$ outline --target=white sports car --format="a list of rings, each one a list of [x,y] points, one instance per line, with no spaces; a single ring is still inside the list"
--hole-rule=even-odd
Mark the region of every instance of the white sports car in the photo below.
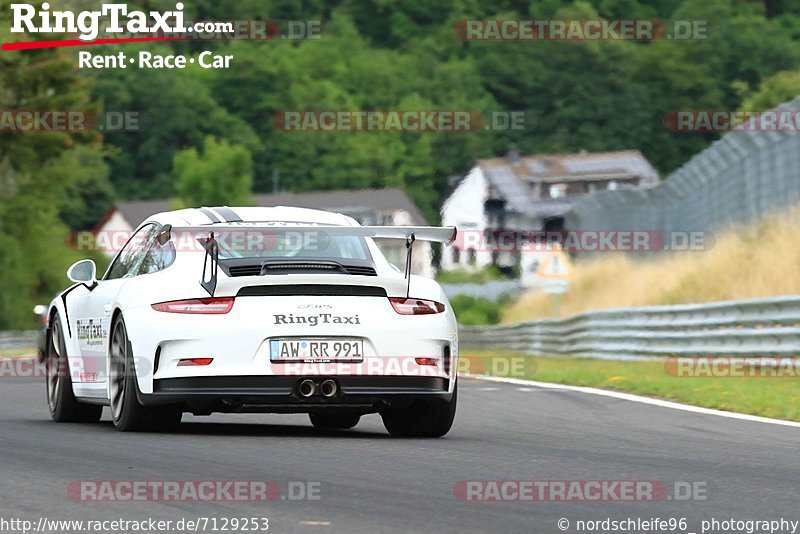
[[[179,424],[183,413],[244,412],[309,413],[313,426],[330,430],[355,427],[362,415],[379,412],[390,435],[440,437],[449,431],[456,411],[458,338],[455,316],[443,291],[435,281],[409,273],[414,240],[452,243],[456,228],[420,227],[367,227],[344,215],[300,208],[217,207],[182,210],[153,215],[136,230],[99,280],[93,260],[82,260],[67,271],[74,285],[55,298],[49,307],[47,337],[47,401],[54,421],[98,421],[103,407],[109,405],[115,427],[121,430],[167,430]],[[405,273],[388,262],[372,238],[405,240],[407,253]]]

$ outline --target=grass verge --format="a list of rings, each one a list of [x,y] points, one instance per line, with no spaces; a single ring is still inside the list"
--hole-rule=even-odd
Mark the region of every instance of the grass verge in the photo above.
[[[513,352],[491,352],[461,351],[459,369],[465,372],[477,374],[488,374],[570,385],[592,387],[632,393],[704,407],[786,420],[800,421],[800,380],[793,378],[748,377],[744,378],[692,378],[672,376],[666,372],[664,362],[660,361],[631,362],[602,360],[532,357]]]
[[[25,357],[32,357],[36,355],[36,349],[32,348],[22,348],[18,349],[0,349],[0,358]]]

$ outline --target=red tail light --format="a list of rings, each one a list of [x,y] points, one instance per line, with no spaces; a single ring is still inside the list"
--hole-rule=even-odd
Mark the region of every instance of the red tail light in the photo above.
[[[396,313],[403,315],[416,315],[435,314],[444,312],[445,308],[444,304],[435,301],[411,298],[397,297],[388,297]]]
[[[190,358],[188,359],[180,359],[177,366],[205,366],[211,364],[214,358]]]
[[[419,358],[415,358],[415,360],[418,365],[425,366],[438,366],[438,359],[434,358],[426,357],[417,357]]]
[[[232,308],[235,298],[233,297],[215,297],[213,298],[190,299],[164,302],[150,305],[154,310],[162,312],[192,314],[227,314]]]

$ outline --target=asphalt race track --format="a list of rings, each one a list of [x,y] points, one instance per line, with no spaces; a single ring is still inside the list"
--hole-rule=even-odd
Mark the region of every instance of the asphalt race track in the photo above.
[[[563,517],[571,523],[565,532],[576,532],[575,521],[635,518],[688,518],[688,532],[700,532],[700,520],[800,520],[797,493],[800,476],[800,429],[685,412],[563,390],[550,390],[465,379],[461,381],[458,414],[452,432],[442,440],[391,439],[376,416],[366,416],[354,430],[329,433],[314,431],[305,415],[244,415],[201,417],[185,416],[180,431],[174,434],[127,434],[114,431],[106,413],[98,425],[58,424],[49,421],[42,379],[3,378],[0,382],[0,499],[0,518],[41,519],[192,519],[204,517],[268,517],[271,532],[561,532],[556,523]],[[675,482],[705,483],[705,500],[642,502],[465,502],[455,497],[454,486],[463,480],[660,480],[672,491]],[[274,480],[285,496],[290,482],[318,482],[319,500],[278,500],[267,502],[79,502],[68,497],[67,485],[82,480]]]

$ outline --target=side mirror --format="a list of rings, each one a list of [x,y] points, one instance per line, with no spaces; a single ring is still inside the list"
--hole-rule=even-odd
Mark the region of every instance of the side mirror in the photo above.
[[[169,224],[165,224],[161,229],[157,236],[157,243],[162,246],[169,242],[171,238],[171,232],[172,226]]]
[[[94,261],[90,259],[86,259],[74,263],[67,271],[67,276],[72,282],[79,283],[86,283],[93,286],[96,282],[96,265]]]

